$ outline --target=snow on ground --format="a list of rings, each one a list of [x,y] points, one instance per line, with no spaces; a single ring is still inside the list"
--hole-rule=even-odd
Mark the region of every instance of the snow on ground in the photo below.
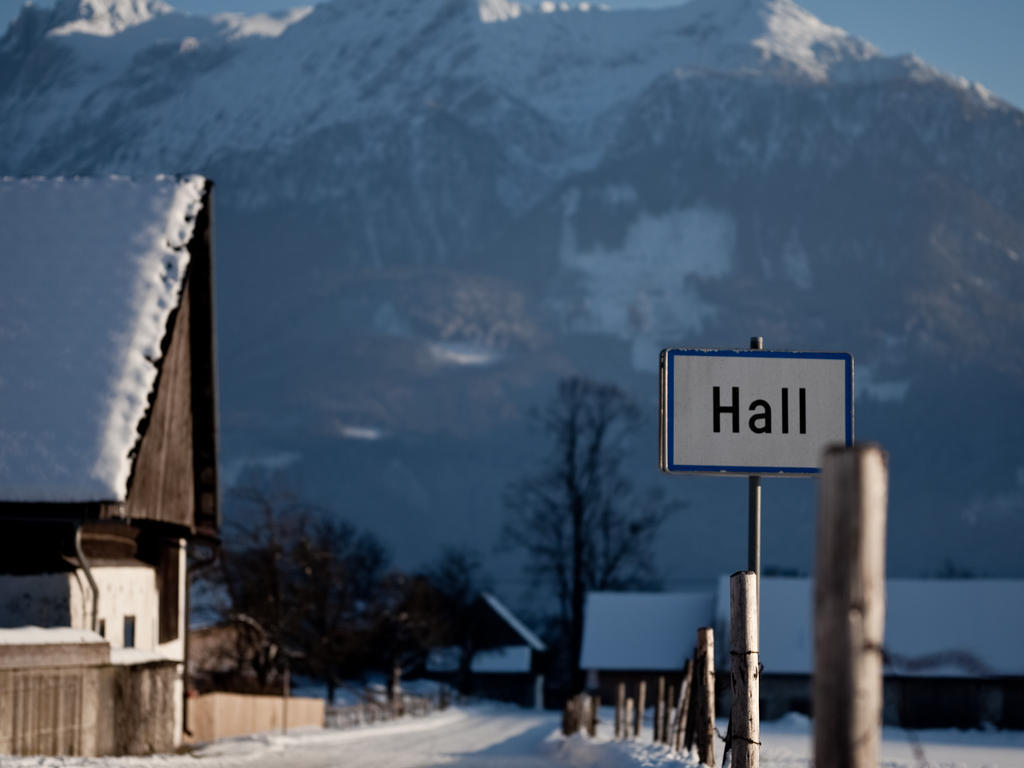
[[[307,730],[286,735],[270,734],[225,740],[200,747],[188,754],[119,758],[79,758],[33,757],[0,759],[5,768],[274,768],[281,766],[288,768],[424,768],[428,766],[453,766],[457,768],[555,768],[559,766],[606,768],[666,767],[697,768],[695,759],[672,754],[664,747],[651,745],[649,721],[638,741],[620,742],[611,741],[613,710],[601,709],[602,722],[595,740],[579,735],[566,739],[559,734],[559,713],[530,711],[504,705],[488,704],[449,709],[423,718],[411,718],[347,731]],[[909,735],[899,729],[885,728],[881,762],[884,768],[1012,768],[1024,766],[1024,732],[932,730]],[[780,721],[763,724],[761,765],[765,768],[811,768],[811,723],[805,716],[791,715]],[[721,761],[721,742],[716,743],[716,758]],[[720,721],[717,728],[724,733],[726,722]],[[922,752],[915,754],[915,743]]]

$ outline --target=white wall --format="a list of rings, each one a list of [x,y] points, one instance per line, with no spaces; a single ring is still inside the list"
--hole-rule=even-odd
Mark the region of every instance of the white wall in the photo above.
[[[148,650],[157,648],[159,598],[155,568],[140,563],[120,565],[94,565],[90,570],[98,588],[99,596],[97,620],[97,632],[100,620],[105,621],[105,636],[113,648],[124,647],[124,617],[135,616],[135,648]],[[83,571],[78,569],[70,575],[70,611],[71,627],[91,629],[92,591]]]

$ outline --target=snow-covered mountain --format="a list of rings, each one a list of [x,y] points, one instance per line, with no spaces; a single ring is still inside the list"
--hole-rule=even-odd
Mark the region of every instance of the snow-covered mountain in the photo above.
[[[270,15],[187,16],[145,0],[62,0],[55,9],[25,7],[0,42],[0,175],[200,172],[216,180],[223,461],[230,467],[253,461],[287,469],[301,490],[382,531],[405,562],[429,556],[440,542],[461,540],[490,548],[499,526],[501,486],[536,461],[538,438],[525,429],[524,412],[548,396],[554,378],[573,371],[616,380],[633,389],[654,417],[656,350],[667,345],[744,346],[749,335],[764,334],[768,347],[849,350],[856,356],[858,437],[882,440],[893,456],[891,571],[914,576],[950,562],[991,574],[1021,573],[1014,545],[1024,537],[1024,421],[1014,411],[1024,391],[1024,115],[978,85],[939,72],[912,56],[890,57],[786,0],[697,0],[673,9],[609,12],[587,3],[526,5],[503,0],[340,0]],[[744,497],[736,481],[650,477],[692,503],[665,536],[669,575],[700,577],[743,562]],[[811,542],[813,482],[780,480],[766,487],[765,562],[805,567]],[[678,556],[684,535],[714,531],[721,549]],[[637,445],[637,477],[653,475],[655,444]]]

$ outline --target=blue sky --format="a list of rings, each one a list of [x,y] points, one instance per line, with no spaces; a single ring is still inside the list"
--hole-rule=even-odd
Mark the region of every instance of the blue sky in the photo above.
[[[802,0],[801,4],[826,22],[841,27],[868,40],[888,54],[912,52],[942,70],[980,82],[998,95],[1020,107],[1024,107],[1024,6],[1024,0]],[[226,10],[265,11],[312,3],[308,0],[169,0],[173,6],[185,12],[206,13]],[[604,0],[613,7],[649,7],[677,4],[679,0]],[[0,0],[0,24],[5,24],[17,14],[24,0]],[[46,0],[38,0],[37,5],[53,5]]]

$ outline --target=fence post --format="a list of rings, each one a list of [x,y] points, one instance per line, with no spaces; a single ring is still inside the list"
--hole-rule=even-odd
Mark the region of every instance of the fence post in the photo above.
[[[626,695],[624,682],[620,682],[617,686],[615,725],[615,738],[620,739],[625,736],[625,732],[628,727],[624,720],[625,701]]]
[[[698,647],[694,646],[692,659],[693,659],[687,723],[685,729],[684,747],[687,752],[691,751],[695,744],[698,701],[700,695],[701,679],[698,667]]]
[[[668,688],[665,707],[664,708],[664,717],[661,729],[661,742],[667,744],[670,742],[670,727],[672,722],[673,704],[675,697],[675,686],[670,684]]]
[[[850,447],[838,446],[826,450],[820,481],[814,602],[815,608],[815,662],[813,691],[815,765],[836,768],[864,768],[878,764],[882,707],[882,651],[885,611],[885,539],[888,475],[886,454],[879,446],[868,444]]]
[[[633,721],[634,715],[634,699],[631,697],[627,697],[625,704],[625,721],[626,725],[625,732],[626,730],[625,738],[631,738],[631,730],[630,725]]]
[[[681,682],[677,706],[670,740],[672,748],[677,752],[681,752],[683,737],[687,727],[688,712],[691,695],[690,690],[692,685],[693,667],[692,660],[688,659],[685,664]]]
[[[665,703],[665,677],[660,675],[657,679],[657,687],[653,728],[653,742],[657,743],[661,741],[661,727],[663,722]]]
[[[700,762],[713,768],[715,764],[714,751],[715,680],[714,663],[714,637],[712,628],[704,627],[698,630],[697,675],[699,682],[696,716],[695,743]]]
[[[637,705],[636,717],[633,726],[633,737],[638,738],[642,730],[646,706],[646,679],[641,679],[638,684]]]
[[[757,578],[755,571],[742,571],[733,574],[730,579],[730,665],[732,697],[730,743],[727,747],[733,754],[731,765],[735,768],[758,768],[760,739],[759,732],[759,671]]]

